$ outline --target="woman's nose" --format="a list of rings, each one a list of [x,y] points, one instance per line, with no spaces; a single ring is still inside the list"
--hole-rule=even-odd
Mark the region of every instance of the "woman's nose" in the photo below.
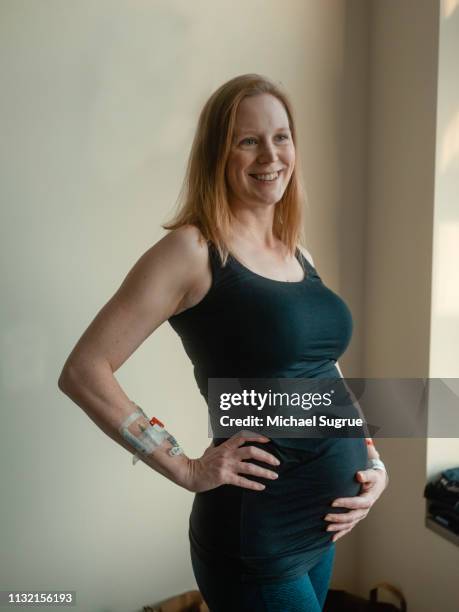
[[[258,158],[260,162],[269,162],[277,159],[277,153],[275,147],[272,143],[267,142],[262,144],[260,148]]]

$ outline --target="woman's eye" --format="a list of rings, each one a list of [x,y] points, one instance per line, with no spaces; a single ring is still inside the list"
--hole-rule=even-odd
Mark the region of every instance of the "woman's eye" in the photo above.
[[[250,137],[244,138],[241,142],[242,145],[249,145],[256,144],[257,142],[256,138]],[[275,137],[280,141],[290,140],[289,139],[289,135],[287,134],[279,134]]]

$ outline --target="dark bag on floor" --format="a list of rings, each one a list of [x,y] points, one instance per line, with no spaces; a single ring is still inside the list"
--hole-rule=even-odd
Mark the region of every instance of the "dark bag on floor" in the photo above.
[[[376,585],[370,592],[370,599],[368,600],[341,590],[329,590],[323,610],[323,612],[406,612],[407,608],[406,600],[401,592],[395,587],[387,583],[381,582]],[[378,589],[385,589],[395,595],[399,600],[399,607],[389,603],[378,602]]]

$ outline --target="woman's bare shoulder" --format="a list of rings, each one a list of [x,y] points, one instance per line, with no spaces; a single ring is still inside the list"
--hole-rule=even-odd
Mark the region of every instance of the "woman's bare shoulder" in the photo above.
[[[174,314],[178,314],[200,302],[211,286],[212,278],[209,257],[209,251],[207,243],[200,230],[195,225],[186,225],[172,231],[163,238],[164,244],[164,260],[168,262],[168,267],[171,274],[177,274],[177,279],[181,278],[183,291],[182,298],[174,310]]]
[[[206,267],[208,256],[208,252],[207,243],[200,230],[195,225],[185,225],[170,231],[157,242],[152,248],[160,253],[169,260],[179,260],[183,262],[189,270],[191,268],[195,269],[200,266]]]
[[[140,293],[144,296],[144,302],[149,309],[151,300],[162,301],[159,309],[163,313],[172,314],[178,303],[182,302],[190,292],[194,292],[196,286],[201,284],[203,279],[206,275],[208,256],[206,241],[202,239],[201,232],[195,226],[183,226],[175,230],[171,230],[145,251],[131,269],[120,287],[121,293],[127,295],[136,295],[138,302]]]
[[[198,251],[206,249],[206,240],[197,226],[191,224],[187,224],[170,231],[165,235],[163,239],[168,241],[172,244],[181,245],[187,248],[194,248],[199,247]]]

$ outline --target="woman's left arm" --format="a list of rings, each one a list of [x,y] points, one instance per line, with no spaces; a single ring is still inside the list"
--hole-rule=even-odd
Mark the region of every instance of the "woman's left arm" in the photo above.
[[[372,506],[388,485],[388,476],[385,470],[371,468],[357,472],[356,478],[361,484],[361,491],[359,495],[348,498],[341,498],[335,499],[331,505],[334,507],[346,508],[349,512],[337,514],[330,513],[325,516],[325,520],[330,522],[327,531],[336,532],[332,539],[335,542],[344,535],[350,532],[359,521],[366,517]],[[369,460],[374,459],[381,459],[377,451],[371,438],[366,438]],[[340,376],[344,378],[337,361],[336,366]]]

